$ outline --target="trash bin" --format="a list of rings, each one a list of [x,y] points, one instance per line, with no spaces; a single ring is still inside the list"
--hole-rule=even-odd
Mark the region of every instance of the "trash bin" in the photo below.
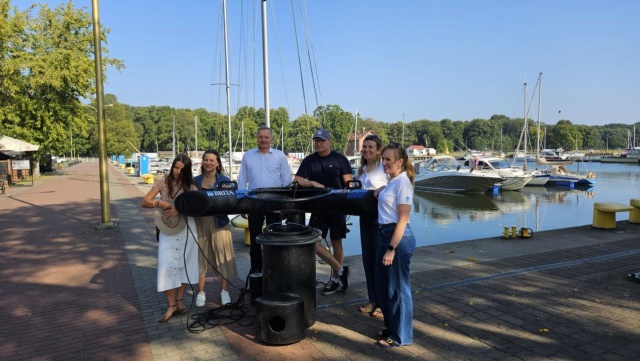
[[[321,231],[301,224],[290,223],[288,224],[269,224],[256,239],[258,243],[262,245],[263,255],[262,286],[262,296],[255,301],[265,306],[265,302],[279,297],[283,294],[300,297],[303,303],[304,315],[304,322],[299,322],[293,318],[298,317],[295,312],[283,312],[284,322],[288,325],[300,325],[303,329],[312,326],[315,322],[316,286],[315,243],[321,240]],[[265,330],[260,328],[265,326],[258,323],[257,335],[265,335]],[[291,308],[298,302],[290,300],[283,304],[290,303]],[[291,343],[298,341],[286,340],[279,341]],[[258,318],[262,317],[260,313],[261,306],[258,310]],[[266,342],[271,342],[267,339],[261,339]],[[277,306],[281,308],[290,306]]]

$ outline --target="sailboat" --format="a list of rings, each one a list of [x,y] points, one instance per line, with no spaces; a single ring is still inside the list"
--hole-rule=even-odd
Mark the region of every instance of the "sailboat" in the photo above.
[[[546,184],[550,177],[548,173],[537,170],[533,170],[529,171],[527,168],[527,161],[529,160],[527,157],[528,123],[527,94],[527,83],[524,83],[524,125],[523,130],[521,134],[521,139],[523,138],[524,147],[523,156],[523,165],[522,169],[525,174],[531,175],[531,179],[524,185],[528,186],[543,186]],[[519,151],[520,144],[519,140],[517,148]],[[516,159],[514,155],[514,163]]]
[[[551,169],[542,170],[546,173],[551,175],[547,183],[556,185],[561,184],[580,185],[590,187],[595,185],[595,173],[588,172],[584,175],[570,172],[566,167],[566,165],[572,164],[574,160],[560,157],[559,154],[546,156],[542,155],[540,138],[541,124],[540,120],[541,98],[541,93],[542,73],[540,73],[538,80],[538,99],[538,127],[536,163],[540,165],[550,165]]]

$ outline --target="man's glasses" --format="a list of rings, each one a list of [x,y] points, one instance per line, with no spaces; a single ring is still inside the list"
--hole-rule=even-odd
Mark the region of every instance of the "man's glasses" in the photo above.
[[[314,138],[313,141],[315,143],[324,143],[326,140],[319,138]]]

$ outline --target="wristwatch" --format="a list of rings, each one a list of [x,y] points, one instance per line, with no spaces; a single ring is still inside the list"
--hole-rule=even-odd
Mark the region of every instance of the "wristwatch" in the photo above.
[[[391,245],[389,245],[388,248],[389,251],[395,251],[395,247]]]

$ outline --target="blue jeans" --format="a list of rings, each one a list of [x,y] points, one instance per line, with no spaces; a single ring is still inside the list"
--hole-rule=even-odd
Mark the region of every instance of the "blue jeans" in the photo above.
[[[390,338],[395,342],[401,345],[410,345],[413,340],[413,306],[410,282],[410,261],[415,249],[415,238],[408,224],[402,239],[395,250],[395,255],[392,264],[388,266],[382,265],[382,259],[388,248],[396,224],[385,224],[378,227],[381,241],[376,257],[376,287],[378,303],[384,316],[384,322]]]
[[[360,227],[362,261],[364,269],[368,294],[369,302],[377,306],[377,297],[375,289],[376,284],[375,279],[376,253],[380,243],[380,237],[378,227],[378,222],[377,215],[374,216],[362,215],[359,217]]]

